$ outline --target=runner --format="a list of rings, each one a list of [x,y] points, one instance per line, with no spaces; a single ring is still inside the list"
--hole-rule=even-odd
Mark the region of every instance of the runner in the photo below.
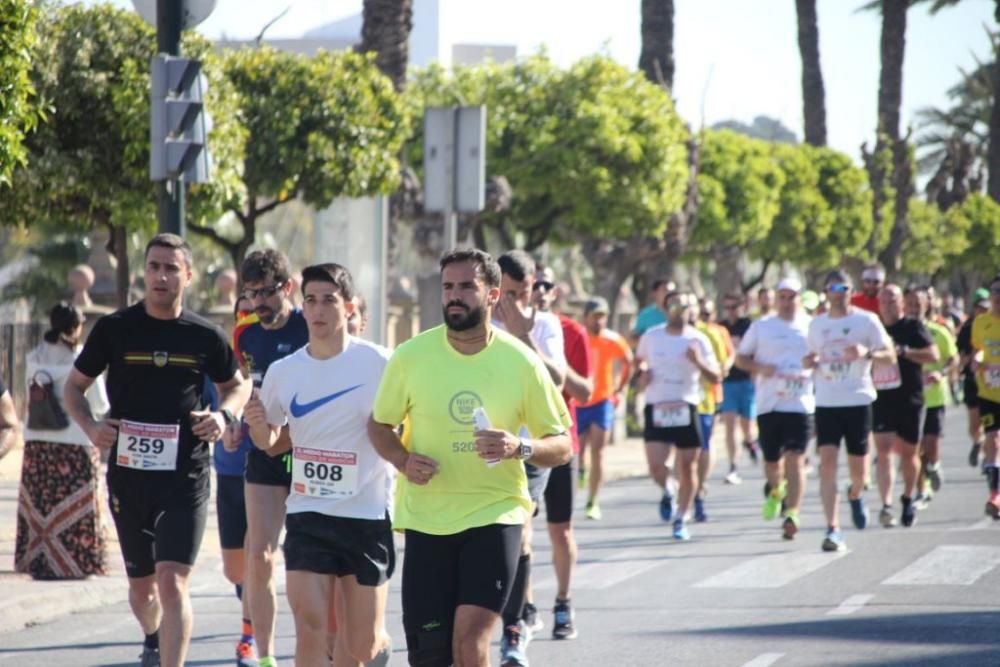
[[[882,506],[879,517],[880,523],[887,528],[895,525],[892,504],[895,471],[894,454],[898,454],[903,481],[900,523],[905,527],[911,527],[916,521],[916,507],[914,501],[920,467],[919,444],[924,402],[922,365],[936,362],[939,358],[937,349],[930,334],[920,319],[904,317],[903,291],[896,284],[886,283],[879,295],[882,323],[894,343],[896,360],[892,362],[876,362],[873,366],[873,380],[878,396],[872,407],[874,432],[877,451],[877,477]]]
[[[676,291],[676,285],[673,281],[666,278],[659,278],[654,280],[650,288],[650,302],[637,315],[631,334],[633,344],[637,344],[640,337],[651,328],[665,323],[666,319],[662,309],[663,301],[667,293]]]
[[[800,527],[799,511],[805,491],[805,454],[812,429],[812,416],[815,411],[812,372],[803,368],[802,360],[808,353],[807,337],[811,318],[802,312],[800,298],[802,287],[798,279],[784,278],[777,286],[777,314],[754,322],[741,342],[735,363],[756,378],[758,399],[760,412],[757,419],[769,490],[762,511],[764,520],[774,520],[784,505],[783,539],[793,539]]]
[[[530,518],[531,506],[523,461],[546,467],[562,465],[571,459],[570,421],[564,402],[540,357],[512,336],[491,326],[491,311],[501,298],[499,265],[486,252],[472,249],[451,251],[441,259],[444,326],[433,328],[403,343],[390,359],[376,397],[369,432],[375,448],[403,474],[396,496],[394,526],[407,535],[402,588],[403,621],[411,665],[489,665],[489,641],[514,582],[523,526]],[[407,445],[402,444],[394,428],[408,418]],[[539,438],[524,438],[516,435],[522,425]],[[513,305],[508,295],[506,310]]]
[[[183,665],[191,636],[192,618],[188,582],[201,542],[207,517],[211,470],[209,443],[217,441],[248,398],[251,384],[240,375],[237,361],[220,328],[183,309],[183,295],[192,278],[190,246],[178,236],[161,233],[150,240],[145,249],[145,298],[139,303],[101,318],[95,325],[67,381],[64,396],[68,412],[98,447],[111,449],[107,477],[110,504],[129,581],[129,602],[146,636],[141,665]],[[83,392],[106,370],[111,416],[97,423],[92,416]],[[216,412],[206,411],[200,401],[206,375],[218,386],[221,408]]]
[[[668,323],[649,329],[640,339],[636,354],[640,376],[639,385],[646,390],[645,425],[644,436],[647,460],[652,480],[662,491],[660,514],[664,522],[673,519],[673,536],[679,540],[690,540],[686,517],[694,495],[697,473],[697,462],[702,443],[697,407],[702,397],[701,379],[716,383],[722,379],[710,343],[704,335],[689,325],[690,311],[696,304],[696,298],[689,292],[669,292],[663,301]],[[679,481],[676,509],[670,477],[676,455]]]
[[[738,471],[740,450],[736,443],[736,427],[738,419],[743,438],[743,446],[754,462],[758,461],[757,444],[753,432],[753,423],[756,413],[754,389],[753,381],[749,374],[734,365],[729,370],[723,381],[723,400],[720,406],[720,411],[725,429],[726,445],[731,469],[725,478],[727,484],[740,484],[742,479]],[[742,294],[728,294],[723,299],[724,318],[719,323],[726,328],[731,338],[734,348],[738,349],[741,340],[752,322],[744,313],[745,300]]]
[[[274,565],[291,479],[291,457],[286,448],[277,448],[269,453],[252,446],[248,435],[242,434],[242,426],[234,424],[227,435],[233,438],[242,437],[250,448],[247,455],[245,475],[245,496],[247,520],[247,566],[246,591],[249,596],[251,618],[261,667],[271,667],[277,664],[274,657],[274,633],[277,605]],[[255,387],[259,388],[271,364],[303,347],[308,339],[308,331],[302,312],[293,306],[291,294],[294,289],[287,257],[278,250],[269,249],[251,252],[245,259],[241,269],[242,295],[252,303],[258,322],[245,328],[239,336],[237,353],[244,371],[252,378]]]
[[[968,457],[969,465],[974,468],[979,466],[980,456],[983,439],[983,427],[980,417],[978,394],[978,386],[972,363],[975,353],[971,343],[971,333],[974,320],[979,316],[989,311],[991,306],[989,290],[982,288],[975,290],[972,312],[963,324],[957,336],[957,344],[960,356],[960,364],[963,381],[963,401],[967,407],[968,425],[968,433],[972,443]]]
[[[976,317],[972,326],[971,344],[975,352],[972,361],[972,367],[977,379],[980,417],[985,435],[982,448],[983,464],[988,484],[989,494],[986,506],[986,514],[1000,520],[1000,494],[998,488],[1000,473],[998,466],[998,437],[1000,433],[1000,273],[989,283],[990,298],[990,310]]]
[[[603,478],[603,451],[609,440],[613,430],[616,407],[623,398],[631,376],[633,356],[627,342],[621,335],[606,327],[609,310],[607,301],[601,297],[594,297],[586,302],[584,309],[584,322],[588,335],[589,346],[594,357],[594,391],[589,401],[579,408],[577,429],[581,440],[581,464],[589,448],[590,454],[590,470],[588,498],[585,508],[587,519],[598,520],[602,517],[598,496]]]
[[[861,271],[862,291],[854,293],[851,299],[851,305],[868,311],[878,316],[880,315],[879,292],[885,281],[886,274],[883,266],[877,262],[868,265]]]
[[[722,382],[711,383],[702,378],[703,396],[698,408],[702,439],[702,445],[698,460],[698,482],[694,500],[694,518],[696,522],[704,522],[708,520],[706,502],[708,491],[707,482],[713,466],[713,453],[711,445],[715,416],[722,399]],[[691,324],[708,338],[711,345],[716,363],[723,372],[730,367],[734,358],[734,352],[728,332],[724,327],[714,322],[714,303],[706,297],[698,298],[698,313],[692,310]]]
[[[757,297],[757,310],[755,314],[755,319],[761,319],[775,313],[775,290],[765,286],[758,288]]]
[[[303,309],[309,332],[308,346],[271,364],[259,393],[246,405],[246,417],[255,446],[267,452],[283,437],[294,443],[292,485],[287,504],[285,554],[288,599],[294,615],[296,634],[295,664],[299,666],[328,666],[327,642],[329,597],[335,579],[339,588],[336,614],[344,631],[335,646],[334,665],[386,665],[392,645],[383,625],[389,581],[396,561],[388,508],[395,476],[390,465],[377,455],[368,438],[367,425],[371,406],[389,354],[388,350],[349,335],[346,324],[355,309],[353,281],[347,269],[334,263],[306,267],[302,273]]]
[[[810,352],[803,358],[803,369],[814,369],[814,383],[816,395],[815,425],[820,465],[820,488],[827,529],[822,545],[823,551],[840,551],[846,548],[839,526],[839,492],[837,486],[838,455],[841,440],[845,441],[851,484],[848,493],[855,528],[863,529],[867,526],[868,514],[862,494],[868,474],[868,452],[872,423],[871,404],[877,395],[871,377],[872,361],[895,362],[892,340],[876,316],[862,309],[849,305],[851,286],[850,278],[843,271],[835,270],[827,274],[824,284],[829,306],[827,312],[814,318],[810,324],[807,340]]]
[[[916,286],[908,289],[905,295],[906,317],[923,320],[938,350],[938,361],[923,366],[925,413],[920,446],[921,458],[921,478],[918,484],[918,504],[928,502],[941,487],[943,476],[940,465],[940,452],[939,445],[943,427],[951,374],[957,366],[957,347],[955,338],[946,326],[934,321],[935,309],[931,304],[929,287]]]

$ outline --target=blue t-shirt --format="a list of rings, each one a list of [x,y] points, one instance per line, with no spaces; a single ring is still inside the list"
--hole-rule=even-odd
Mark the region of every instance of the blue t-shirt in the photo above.
[[[243,442],[238,450],[234,452],[226,452],[221,440],[214,443],[213,452],[213,464],[217,474],[225,476],[242,476],[245,465],[245,461],[247,453],[247,442]],[[202,394],[202,404],[207,409],[214,411],[218,410],[219,402],[219,397],[217,389],[214,383],[206,377]]]
[[[653,327],[666,323],[666,318],[664,313],[656,304],[651,304],[642,309],[637,316],[633,331],[636,336],[640,336]]]

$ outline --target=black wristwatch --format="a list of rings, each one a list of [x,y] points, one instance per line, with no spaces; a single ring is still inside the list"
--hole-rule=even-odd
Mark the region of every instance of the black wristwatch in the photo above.
[[[223,408],[218,411],[223,417],[224,421],[227,426],[233,422],[237,421],[233,413],[229,409]]]

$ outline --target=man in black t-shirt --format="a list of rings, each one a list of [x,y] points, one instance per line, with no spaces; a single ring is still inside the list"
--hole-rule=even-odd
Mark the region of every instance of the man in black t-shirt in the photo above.
[[[899,452],[903,482],[902,506],[900,522],[907,528],[915,523],[915,508],[913,500],[920,468],[919,445],[924,402],[922,364],[936,362],[939,357],[937,347],[923,322],[917,319],[903,317],[903,293],[899,286],[889,283],[882,288],[878,297],[882,322],[895,344],[897,361],[893,363],[877,362],[873,365],[872,374],[878,397],[873,405],[873,429],[878,454],[877,467],[878,484],[883,506],[880,515],[880,523],[887,528],[895,525],[892,504],[894,477],[893,451]]]
[[[753,432],[756,412],[755,388],[751,375],[743,370],[733,366],[723,380],[723,399],[717,410],[721,413],[725,431],[727,452],[730,463],[730,470],[724,481],[730,484],[739,484],[742,480],[738,472],[740,451],[736,443],[736,424],[738,419],[743,438],[743,446],[754,461],[758,461],[757,446]],[[745,316],[745,300],[743,294],[728,294],[723,298],[722,317],[718,322],[727,329],[732,341],[733,349],[738,349],[741,340],[751,325],[751,320]]]
[[[240,373],[236,358],[220,328],[183,309],[183,295],[192,278],[190,247],[181,237],[161,233],[147,244],[145,256],[145,300],[101,318],[94,327],[66,383],[65,398],[67,410],[97,446],[110,450],[107,480],[111,508],[129,580],[130,607],[146,634],[141,665],[183,665],[191,635],[192,619],[188,582],[204,531],[210,490],[211,447],[249,398],[251,384]],[[105,369],[111,410],[107,419],[95,421],[83,393]],[[212,413],[202,403],[205,377],[218,385],[220,409]]]
[[[13,448],[19,423],[14,403],[9,392],[0,378],[0,460]]]

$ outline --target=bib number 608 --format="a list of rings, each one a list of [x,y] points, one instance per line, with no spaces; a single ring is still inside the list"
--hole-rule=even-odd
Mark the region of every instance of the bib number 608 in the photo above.
[[[305,462],[303,470],[305,477],[309,479],[340,481],[342,478],[343,471],[341,466],[322,463],[309,462]]]
[[[128,436],[127,450],[144,454],[150,453],[159,454],[163,453],[165,444],[163,440],[158,438],[150,438],[144,437]]]

